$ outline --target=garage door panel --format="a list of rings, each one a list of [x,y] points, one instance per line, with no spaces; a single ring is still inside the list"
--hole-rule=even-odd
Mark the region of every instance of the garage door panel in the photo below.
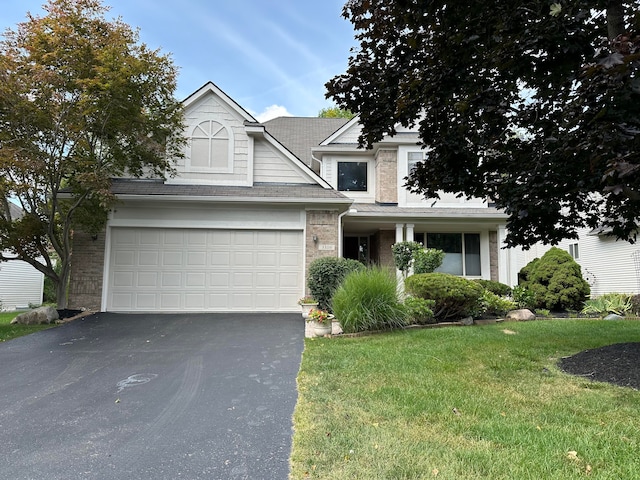
[[[186,273],[186,286],[190,288],[204,288],[206,285],[206,275],[204,272],[194,273]]]
[[[160,244],[161,232],[156,230],[150,229],[140,230],[139,237],[139,241],[138,239],[140,245],[153,246],[159,246]]]
[[[256,261],[256,265],[259,267],[269,267],[274,268],[278,266],[278,253],[276,252],[261,251],[257,256]]]
[[[114,258],[114,264],[118,266],[131,266],[135,265],[135,260],[136,256],[135,251],[131,250],[120,250],[115,253]]]
[[[303,237],[301,231],[163,229],[155,228],[113,228],[110,237],[112,242],[108,278],[107,309],[115,311],[298,311],[297,303],[303,284]]]
[[[162,266],[182,266],[183,260],[183,253],[175,251],[166,251],[168,252],[163,252],[162,257]]]
[[[139,287],[155,288],[158,287],[158,272],[138,272],[136,286]]]

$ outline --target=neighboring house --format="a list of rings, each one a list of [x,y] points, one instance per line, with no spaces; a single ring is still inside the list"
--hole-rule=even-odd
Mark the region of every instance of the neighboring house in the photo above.
[[[42,301],[44,284],[44,275],[29,264],[21,260],[9,260],[0,263],[0,310],[13,310],[27,308],[31,305],[41,305]],[[11,203],[9,203],[10,212],[12,219],[17,219],[24,214],[19,207]],[[2,255],[8,258],[15,258],[16,256],[7,251]]]
[[[69,306],[115,311],[299,311],[296,301],[305,293],[305,275],[311,261],[324,256],[343,256],[392,267],[391,247],[396,241],[416,240],[448,252],[443,270],[471,278],[487,278],[514,285],[518,275],[510,256],[513,251],[500,248],[505,235],[505,215],[480,199],[460,199],[448,194],[436,202],[408,193],[402,186],[411,166],[425,158],[424,151],[417,147],[418,133],[406,129],[367,150],[357,149],[358,119],[279,118],[261,124],[211,82],[206,84],[184,101],[188,142],[184,158],[177,163],[178,176],[167,179],[115,179],[112,189],[120,201],[110,215],[104,234],[93,237],[75,231]]]
[[[579,238],[563,240],[557,246],[569,252],[581,267],[582,275],[591,287],[591,296],[594,297],[613,292],[639,294],[640,290],[640,245],[622,241],[618,241],[613,237],[608,236],[601,232],[583,228],[578,231]],[[535,258],[539,258],[552,247],[548,245],[537,244],[527,251],[518,251],[515,256],[518,270]]]

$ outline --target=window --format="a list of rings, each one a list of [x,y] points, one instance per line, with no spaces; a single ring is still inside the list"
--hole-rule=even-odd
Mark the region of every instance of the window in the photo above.
[[[443,250],[446,254],[443,263],[436,271],[446,273],[463,276],[481,276],[480,249],[480,235],[472,233],[426,233],[426,247]]]
[[[578,243],[574,243],[569,245],[569,252],[572,258],[576,260],[579,259],[579,254]]]
[[[338,169],[338,190],[342,191],[363,192],[367,192],[367,162],[338,162],[337,171]]]
[[[410,175],[419,163],[423,162],[425,159],[425,153],[421,151],[419,152],[408,152],[408,159],[407,163],[408,167],[408,175]]]
[[[229,135],[227,129],[219,123],[214,121],[206,121],[201,123],[194,129],[191,140],[191,166],[195,168],[209,168],[221,170],[227,170],[229,166]]]

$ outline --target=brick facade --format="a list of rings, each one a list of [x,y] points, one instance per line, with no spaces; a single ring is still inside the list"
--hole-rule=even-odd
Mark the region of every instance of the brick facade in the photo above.
[[[105,232],[100,233],[95,240],[88,234],[81,232],[75,231],[73,238],[73,253],[71,259],[71,278],[69,288],[68,302],[69,308],[84,308],[99,311],[101,306],[103,270],[104,268]]]
[[[499,267],[498,263],[499,261],[498,242],[497,231],[489,231],[489,239],[490,261],[490,279],[494,281],[499,281]]]
[[[397,150],[386,150],[380,149],[377,154],[375,166],[376,184],[375,201],[384,204],[393,204],[398,202],[397,160]]]
[[[310,265],[314,260],[324,257],[338,257],[338,212],[331,210],[308,210],[306,213],[306,233],[305,244],[306,260],[305,271],[308,271]],[[320,248],[328,248],[325,250]]]
[[[380,266],[385,267],[395,268],[395,266],[392,251],[392,247],[395,242],[395,231],[389,230],[379,230],[376,234],[378,246],[378,255],[377,262]]]

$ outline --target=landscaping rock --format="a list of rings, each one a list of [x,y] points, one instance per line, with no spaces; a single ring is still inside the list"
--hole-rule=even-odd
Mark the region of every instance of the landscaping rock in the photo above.
[[[605,319],[603,320],[621,320],[625,318],[621,316],[613,313],[612,313],[603,318]]]
[[[466,326],[473,325],[474,322],[473,317],[470,316],[468,317],[461,319],[461,323]]]
[[[54,323],[59,317],[57,310],[51,306],[45,306],[26,312],[20,314],[11,321],[11,324],[21,324],[28,325],[47,324]]]
[[[507,319],[519,321],[528,321],[533,320],[537,317],[528,309],[519,309],[517,310],[513,310],[508,312],[506,316]]]

